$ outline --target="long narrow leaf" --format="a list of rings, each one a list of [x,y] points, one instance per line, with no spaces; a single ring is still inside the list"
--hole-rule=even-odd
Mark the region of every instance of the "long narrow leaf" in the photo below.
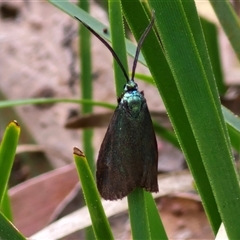
[[[138,188],[128,195],[128,197],[129,213],[131,225],[132,233],[132,237],[134,240],[143,239],[151,239],[149,224],[149,220],[147,215],[146,206],[143,189],[139,188]]]
[[[188,119],[172,74],[161,48],[161,44],[159,44],[157,36],[150,32],[142,47],[142,51],[148,64],[150,70],[163,100],[172,124],[188,163],[188,165],[193,175],[202,199],[205,209],[210,212],[209,217],[214,232],[218,232],[217,231],[221,222],[216,204],[208,178],[205,169],[203,165],[201,156]],[[132,1],[122,0],[124,13],[129,24],[137,40],[140,36],[140,31],[141,25],[147,25],[148,20],[143,9],[138,0]],[[161,8],[152,7],[154,8],[156,14],[162,12]],[[190,161],[190,159],[195,159],[195,161]],[[136,10],[133,12],[130,10],[132,9]],[[134,15],[135,12],[139,15]],[[175,43],[171,45],[174,47]],[[137,17],[141,15],[141,18]]]
[[[91,42],[90,33],[86,27],[80,25],[79,34],[79,38],[80,60],[80,67],[81,71],[80,76],[79,83],[82,99],[87,99],[92,100],[92,68],[91,47]],[[83,147],[84,151],[87,156],[90,168],[93,174],[95,173],[94,149],[93,146],[93,129],[83,129],[82,135]],[[85,236],[86,240],[94,240],[94,233],[92,227],[90,227],[85,230]],[[87,12],[89,12],[89,0],[80,0],[78,5],[82,9]],[[81,109],[83,114],[91,113],[93,108],[92,105],[84,104],[81,107]]]
[[[105,108],[113,109],[116,107],[115,105],[104,102],[98,102],[90,100],[70,99],[72,98],[67,99],[49,98],[33,98],[35,99],[30,99],[12,100],[0,101],[0,108],[4,108],[8,107],[24,105],[35,104],[39,104],[56,103],[63,102],[67,103],[86,104],[96,106],[107,107]]]
[[[7,127],[2,140],[0,148],[0,207],[3,200],[5,192],[7,188],[9,178],[13,163],[16,150],[20,133],[20,128],[16,121],[12,121]]]
[[[151,239],[159,239],[164,240],[168,239],[167,235],[164,228],[163,224],[159,215],[157,207],[155,202],[152,196],[149,192],[144,192],[144,194],[147,210],[149,225]]]
[[[82,99],[92,100],[92,67],[91,48],[90,46],[91,42],[90,33],[88,29],[82,25],[81,25],[79,30],[79,34],[80,60],[81,78],[80,76],[79,82]],[[93,130],[91,129],[84,129],[82,139],[83,139],[84,151],[88,158],[89,164],[91,169],[93,173],[95,172],[94,149],[92,145],[93,134]],[[83,115],[84,114],[91,113],[93,108],[93,106],[89,104],[83,104],[81,107]],[[89,2],[87,1],[83,1],[81,0],[79,4],[82,9],[86,11],[89,11]]]
[[[109,239],[109,240],[113,239],[113,236],[107,219],[102,206],[101,201],[95,182],[87,161],[86,157],[84,155],[78,148],[74,148],[74,158],[78,173],[81,182],[85,200],[88,207],[92,222],[92,226],[95,234],[96,239],[103,239],[101,240]]]
[[[240,46],[239,44],[240,40],[240,21],[230,2],[231,1],[225,0],[218,1],[214,0],[210,0],[210,2],[222,26],[234,50],[239,60],[240,60]]]
[[[224,117],[227,123],[227,127],[229,132],[230,138],[232,145],[235,149],[236,151],[240,152],[240,121],[239,117],[234,114],[229,110],[222,106],[222,110],[224,115]]]
[[[10,199],[8,193],[8,191],[6,191],[4,196],[3,199],[2,203],[1,210],[4,215],[9,221],[13,221],[13,215],[11,205]]]
[[[110,0],[108,6],[109,4],[109,16],[110,20],[111,36],[112,46],[114,50],[118,56],[126,72],[128,73],[127,57],[125,41],[125,38],[123,26],[123,22],[121,9],[120,2],[115,0]],[[126,84],[126,80],[127,80],[124,76],[122,70],[116,61],[114,59],[114,72],[115,78],[116,92],[119,97],[122,93],[124,84]]]
[[[209,69],[205,71],[202,63],[203,59],[199,54],[198,50],[185,14],[183,6],[180,1],[168,2],[154,1],[150,1],[152,6],[160,11],[156,11],[156,20],[158,29],[160,33],[166,56],[175,78],[178,89],[189,119],[204,165],[206,169],[217,204],[229,238],[234,239],[240,238],[240,230],[237,224],[240,212],[240,191],[236,174],[233,163],[233,159],[224,122],[222,121],[223,117],[220,108],[215,100],[216,92],[215,85],[210,78],[206,79],[206,74]],[[170,22],[168,16],[174,16]],[[194,162],[194,159],[189,160]],[[176,39],[180,40],[176,42]]]
[[[144,196],[144,191],[141,187],[131,192],[128,196],[129,214],[131,225],[133,239],[150,239],[149,225],[147,215]],[[114,49],[119,56],[127,72],[128,72],[127,63],[127,59],[125,43],[124,39],[125,39],[123,28],[122,12],[121,9],[120,1],[110,0],[109,3],[109,7],[110,21],[112,36],[112,44]],[[114,62],[115,81],[116,81],[117,92],[119,96],[122,91],[123,83],[126,83],[127,79],[123,78],[124,76],[122,71],[118,65]]]
[[[1,212],[0,213],[0,239],[5,240],[11,239],[12,240],[26,240],[26,238],[15,228],[11,222],[7,220]]]
[[[223,95],[226,91],[226,87],[224,81],[224,80],[221,63],[219,48],[218,35],[217,26],[210,22],[205,19],[201,18],[201,23],[206,41],[207,46],[214,74],[218,89],[220,95]]]
[[[201,25],[197,14],[197,10],[194,1],[181,1],[182,9],[190,31],[191,31],[193,37],[191,40],[195,41],[195,46],[197,46],[195,49],[197,52],[199,58],[198,58],[201,63],[202,70],[204,70],[205,78],[206,82],[211,90],[211,91],[207,92],[212,95],[213,102],[216,109],[216,113],[220,119],[218,123],[223,125],[222,128],[225,132],[226,134],[224,135],[228,135],[227,134],[225,126],[223,119],[223,115],[221,113],[221,109],[220,105],[219,94],[217,90],[217,86],[213,70],[207,48],[207,44],[206,43]],[[226,143],[229,143],[226,138]]]

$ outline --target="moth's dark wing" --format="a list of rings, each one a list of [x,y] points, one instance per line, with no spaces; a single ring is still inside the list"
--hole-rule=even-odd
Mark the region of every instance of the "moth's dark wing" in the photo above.
[[[158,171],[158,151],[155,133],[153,127],[152,121],[150,115],[147,105],[148,104],[145,104],[144,109],[144,114],[142,124],[143,125],[139,126],[139,130],[141,137],[138,139],[140,140],[138,144],[141,145],[142,149],[141,152],[139,148],[139,155],[142,156],[142,161],[144,162],[143,175],[141,179],[141,183],[140,187],[141,187],[150,192],[158,192],[158,183],[157,179]]]
[[[145,101],[142,108],[142,109],[138,118],[133,118],[126,113],[126,109],[119,105],[115,111],[111,120],[102,144],[100,150],[97,162],[97,184],[99,192],[104,199],[111,200],[121,199],[127,195],[137,187],[145,188],[147,191],[156,192],[158,191],[157,178],[157,161],[158,157],[156,140],[149,112]]]

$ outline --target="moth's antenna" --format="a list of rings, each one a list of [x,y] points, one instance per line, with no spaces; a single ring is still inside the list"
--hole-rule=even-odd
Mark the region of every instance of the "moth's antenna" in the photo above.
[[[129,77],[125,69],[124,68],[124,67],[116,53],[106,40],[105,40],[89,26],[80,20],[78,17],[74,16],[74,18],[75,18],[79,21],[92,33],[107,47],[112,54],[115,59],[120,67],[127,81],[129,81]]]
[[[131,80],[135,81],[134,80],[134,77],[137,64],[140,51],[140,50],[145,39],[148,34],[154,23],[155,17],[155,12],[153,9],[152,13],[152,17],[150,22],[148,26],[147,27],[139,40],[137,47],[136,52],[134,59],[132,70],[132,75]]]

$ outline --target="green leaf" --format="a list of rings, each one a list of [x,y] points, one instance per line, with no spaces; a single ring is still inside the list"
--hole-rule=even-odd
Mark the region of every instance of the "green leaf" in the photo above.
[[[183,2],[178,1],[168,2],[154,1],[150,0],[151,5],[156,11],[156,23],[160,34],[166,57],[173,74],[183,104],[201,156],[218,208],[229,238],[234,239],[240,238],[240,230],[238,225],[240,210],[240,191],[237,177],[233,162],[233,158],[230,147],[229,139],[223,117],[216,89],[216,85],[211,70],[209,59],[206,54],[207,51],[201,51],[205,46],[196,38],[196,30],[201,35],[201,29],[196,29],[197,23],[193,34],[192,22],[191,25],[187,17],[190,12],[185,9],[187,8],[191,9],[191,15],[194,14],[193,9],[195,5],[193,1]],[[219,213],[216,210],[216,213],[208,214],[209,218]],[[194,163],[194,158],[187,160]],[[169,16],[174,16],[170,21]],[[178,129],[178,131],[183,131],[183,129]],[[215,231],[217,226],[215,225]]]
[[[79,38],[80,60],[80,67],[81,71],[79,81],[80,90],[82,98],[91,100],[93,91],[92,90],[93,86],[92,82],[92,70],[91,47],[91,43],[90,32],[84,26],[80,26],[79,33]],[[93,174],[95,171],[94,150],[93,145],[93,129],[83,129],[82,136],[83,148],[85,153],[88,157],[89,165]],[[85,236],[86,240],[94,240],[94,235],[93,230],[90,226],[89,228],[85,229]],[[78,5],[82,9],[87,12],[89,12],[89,5],[90,5],[88,0],[80,0]],[[91,113],[93,108],[92,105],[82,104],[81,109],[83,114]]]
[[[114,239],[107,219],[102,206],[101,201],[95,182],[87,161],[86,157],[84,155],[78,148],[74,148],[74,159],[77,169],[79,177],[82,187],[86,204],[88,207],[92,222],[92,226],[95,234],[96,239],[110,239],[108,240]]]
[[[1,207],[1,210],[4,215],[9,221],[13,221],[13,216],[12,212],[10,199],[8,193],[8,191],[5,191],[5,195],[4,195]]]
[[[223,95],[226,91],[226,87],[224,81],[221,63],[220,55],[219,50],[218,35],[217,26],[216,26],[212,23],[202,18],[200,19],[203,30],[210,58],[214,74],[218,89],[220,95]]]
[[[12,121],[7,127],[3,136],[0,148],[0,205],[1,207],[5,192],[7,189],[9,178],[13,163],[17,146],[20,133],[20,128],[16,121]]]
[[[150,32],[142,47],[142,51],[147,62],[152,75],[163,100],[175,132],[182,149],[187,160],[188,165],[193,175],[202,199],[204,207],[208,214],[213,229],[215,233],[217,232],[221,222],[213,193],[202,160],[194,135],[179,93],[171,71],[162,51],[162,44],[159,43],[159,31],[156,36],[153,32]],[[147,25],[149,21],[144,10],[138,0],[132,1],[122,0],[123,10],[128,23],[133,32],[136,39],[139,39],[141,30]],[[155,6],[151,8],[154,9],[156,15],[162,12],[161,8]],[[168,15],[164,17],[166,21],[171,20]],[[176,43],[172,44],[172,48],[175,48]],[[181,66],[185,64],[185,62],[181,62]],[[134,8],[134,12],[130,10]],[[178,40],[178,37],[174,38]]]
[[[128,72],[127,57],[125,40],[123,24],[122,12],[121,11],[120,1],[113,0],[109,0],[109,15],[110,23],[111,35],[112,47],[116,53],[120,60],[126,72],[127,74]],[[122,70],[116,61],[114,59],[114,70],[115,80],[116,90],[117,96],[121,96],[123,89],[124,83],[125,85],[127,80],[125,77]]]
[[[67,99],[63,98],[64,99],[52,98],[35,98],[33,99],[14,100],[12,100],[0,101],[0,108],[4,108],[8,107],[33,104],[38,104],[57,103],[63,102],[66,103],[87,104],[88,105],[98,106],[105,107],[111,109],[115,109],[116,106],[115,105],[104,102],[98,102],[90,100],[70,99],[72,98]]]
[[[150,231],[151,239],[162,239],[160,240],[168,239],[167,235],[164,228],[163,224],[159,215],[159,213],[155,202],[152,196],[149,192],[144,192],[144,194],[147,210],[148,217],[149,223],[149,227]]]
[[[144,196],[144,190],[140,188],[138,188],[131,192],[128,196],[129,214],[131,225],[132,234],[132,238],[136,240],[139,239],[151,239],[150,234],[149,223],[147,213],[146,204]]]
[[[11,239],[12,240],[26,240],[26,239],[13,225],[10,221],[6,219],[2,213],[0,211],[0,239],[5,240]]]
[[[238,116],[234,115],[231,111],[226,108],[222,106],[222,108],[225,120],[227,124],[227,127],[229,132],[231,143],[235,150],[239,152],[240,150],[240,120]]]
[[[240,22],[239,18],[233,8],[230,1],[226,0],[217,1],[215,0],[210,0],[210,2],[227,36],[239,60],[240,60],[240,44],[239,46],[240,38]]]

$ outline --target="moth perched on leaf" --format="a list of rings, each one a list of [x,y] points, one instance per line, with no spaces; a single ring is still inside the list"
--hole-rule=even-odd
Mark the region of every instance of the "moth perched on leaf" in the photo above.
[[[97,37],[110,51],[122,70],[127,82],[124,87],[124,91],[118,101],[118,105],[113,115],[102,143],[97,161],[97,170],[96,174],[98,190],[103,198],[107,200],[114,200],[121,199],[126,196],[132,191],[138,187],[143,188],[150,192],[158,192],[157,174],[158,154],[156,139],[146,100],[142,92],[138,92],[138,87],[134,80],[135,71],[141,47],[147,35],[151,29],[154,23],[154,14],[150,23],[145,30],[140,39],[137,48],[132,69],[132,76],[130,80],[119,58],[110,45],[91,28],[76,17],[79,21]]]

